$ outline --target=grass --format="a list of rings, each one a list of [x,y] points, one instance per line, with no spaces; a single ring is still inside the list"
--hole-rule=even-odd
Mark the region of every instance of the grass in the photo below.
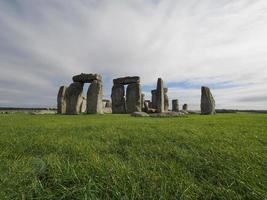
[[[169,199],[267,199],[267,115],[242,113],[243,114],[219,114],[215,116],[207,116],[193,115],[177,118],[136,118],[125,115],[106,115],[102,116],[84,115],[74,116],[52,115],[34,115],[20,114],[0,115],[0,199]]]

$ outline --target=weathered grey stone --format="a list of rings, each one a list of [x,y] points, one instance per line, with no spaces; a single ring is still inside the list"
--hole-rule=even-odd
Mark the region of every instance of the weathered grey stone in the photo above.
[[[215,101],[209,88],[207,87],[202,87],[201,90],[201,114],[209,115],[211,114],[215,114]]]
[[[135,83],[140,83],[140,77],[138,76],[131,76],[133,77],[128,76],[127,77],[123,77],[115,79],[113,79],[113,83],[114,85],[119,84],[123,85]]]
[[[103,114],[103,105],[102,101],[103,97],[103,88],[102,81],[96,80],[94,80],[90,85],[87,94],[87,113],[90,114]]]
[[[183,111],[188,111],[188,104],[184,104],[182,108],[183,108]]]
[[[57,97],[57,112],[60,114],[65,114],[66,112],[66,93],[67,87],[65,86],[61,86],[59,89]]]
[[[157,90],[151,90],[151,103],[150,108],[152,108],[156,109],[157,107]]]
[[[176,117],[184,115],[184,114],[180,112],[175,112],[169,111],[167,112],[157,113],[153,113],[149,114],[149,116],[154,117]]]
[[[127,113],[140,112],[141,112],[141,88],[140,83],[132,83],[127,86],[126,95],[126,109]]]
[[[80,82],[76,82],[71,84],[70,85],[66,91],[66,104],[67,102],[66,110],[66,114],[76,114],[80,113],[80,106],[83,99],[83,86],[84,84]]]
[[[73,82],[78,82],[87,83],[91,83],[95,80],[97,80],[101,81],[102,79],[101,75],[97,74],[89,74],[81,73],[81,74],[73,76]]]
[[[125,96],[124,85],[115,84],[114,86],[113,84],[111,97],[112,99],[112,113],[126,113],[126,107]]]
[[[107,108],[111,108],[111,101],[109,100],[105,100],[107,99],[103,100],[104,104],[104,106],[102,107]]]
[[[144,108],[145,98],[145,94],[142,93],[141,96],[141,109],[143,112]]]
[[[172,102],[172,111],[177,112],[179,112],[179,106],[178,99],[173,99]]]
[[[149,117],[149,114],[148,114],[144,112],[134,112],[130,115],[136,117]]]
[[[164,112],[164,91],[163,80],[160,78],[158,78],[157,85],[157,90],[156,94],[157,100],[156,99],[157,105],[157,112],[159,113]]]
[[[82,100],[80,107],[80,113],[85,113],[86,111],[87,104],[87,100],[85,96],[84,97],[83,95]]]
[[[167,94],[168,90],[168,88],[164,88],[164,111],[167,112],[169,108],[169,99]]]

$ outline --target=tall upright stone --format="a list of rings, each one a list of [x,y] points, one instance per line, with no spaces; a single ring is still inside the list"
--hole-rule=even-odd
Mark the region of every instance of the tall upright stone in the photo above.
[[[209,115],[217,113],[215,111],[215,101],[209,88],[203,86],[201,89],[201,114]]]
[[[86,111],[87,104],[87,100],[85,96],[84,97],[83,95],[82,100],[80,107],[80,113],[85,113]]]
[[[151,108],[152,108],[156,109],[157,107],[157,90],[151,90]]]
[[[141,88],[140,83],[132,83],[128,85],[126,91],[126,112],[129,113],[137,112],[141,112]]]
[[[125,96],[124,85],[118,84],[114,84],[112,88],[112,92],[111,96],[112,102],[112,113],[126,113],[126,107]]]
[[[84,84],[80,82],[75,82],[71,84],[70,85],[66,91],[66,104],[67,102],[66,110],[66,114],[76,114],[80,113],[80,107],[83,100],[83,86]]]
[[[156,108],[158,113],[164,112],[164,89],[163,80],[160,78],[158,78],[157,85],[157,90],[156,95],[157,99],[156,103],[157,101],[157,108]]]
[[[90,114],[103,114],[103,88],[102,81],[98,80],[94,80],[90,85],[87,92],[87,113]]]
[[[173,99],[172,102],[172,111],[177,112],[179,112],[179,106],[178,99]]]
[[[166,111],[167,112],[169,108],[169,99],[167,94],[168,92],[168,88],[164,88],[164,111]]]
[[[65,114],[66,112],[66,103],[67,105],[66,98],[66,93],[67,87],[65,86],[61,86],[59,89],[57,97],[57,112],[60,114]]]
[[[182,108],[183,108],[183,111],[188,111],[188,104],[184,104]]]
[[[145,101],[145,94],[143,92],[141,95],[141,109],[143,112],[145,105],[144,106]]]

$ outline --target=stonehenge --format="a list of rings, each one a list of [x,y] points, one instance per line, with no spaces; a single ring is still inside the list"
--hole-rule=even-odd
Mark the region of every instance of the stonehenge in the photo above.
[[[77,75],[72,77],[73,83],[70,84],[69,87],[63,86],[60,87],[58,93],[57,102],[58,114],[66,114],[73,115],[86,112],[90,114],[103,114],[102,107],[103,90],[102,87],[102,77],[98,74],[87,74],[81,73],[83,74]],[[90,85],[87,94],[87,98],[83,96],[83,88],[85,83],[90,83]]]
[[[103,84],[101,75],[97,74],[90,74],[82,73],[72,77],[73,82],[68,86],[60,86],[57,96],[57,114],[64,114],[73,115],[81,113],[93,114],[114,113],[122,114],[127,113],[138,113],[138,115],[142,112],[153,114],[153,116],[171,116],[191,113],[192,111],[188,112],[188,104],[183,104],[181,111],[179,108],[179,104],[178,99],[171,99],[172,109],[169,111],[169,105],[168,88],[164,86],[163,80],[158,77],[156,89],[151,90],[151,100],[145,100],[145,94],[141,92],[140,76],[129,76],[113,79],[113,85],[111,93],[111,100],[103,99]],[[215,101],[209,88],[202,86],[201,89],[201,114],[208,115],[215,114]],[[90,83],[86,95],[83,94],[85,83]]]
[[[201,91],[201,114],[208,115],[216,114],[215,113],[215,101],[209,88],[207,87],[202,86]]]
[[[129,77],[124,77],[118,78],[113,80],[113,84],[111,97],[112,101],[112,113],[126,113],[141,112],[142,108],[141,103],[141,92],[140,77],[136,76],[131,77],[127,76]],[[126,96],[125,93],[125,85],[128,85],[126,89]]]

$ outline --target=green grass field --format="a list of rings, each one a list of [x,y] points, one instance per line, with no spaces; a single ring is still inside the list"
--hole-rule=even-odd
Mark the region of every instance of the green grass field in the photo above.
[[[267,199],[267,114],[244,114],[220,114],[213,116],[192,115],[178,118],[135,118],[128,115],[105,115],[101,116],[85,115],[73,116],[51,115],[38,115],[20,114],[0,115],[0,199],[159,199]]]

